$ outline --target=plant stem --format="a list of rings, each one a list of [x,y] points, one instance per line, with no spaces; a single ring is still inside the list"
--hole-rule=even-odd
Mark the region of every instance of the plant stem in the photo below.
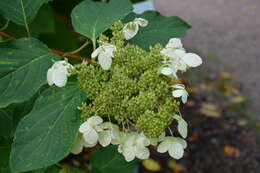
[[[3,32],[0,32],[0,36],[1,36],[11,39],[16,39],[16,38]]]
[[[1,31],[3,31],[9,26],[10,20],[7,20],[5,24],[0,30]]]
[[[48,50],[56,54],[60,55],[64,57],[66,57],[77,60],[81,61],[85,61],[89,63],[90,64],[97,66],[99,66],[99,64],[97,62],[93,61],[90,59],[84,57],[71,54],[67,53],[57,50],[53,49],[50,49]]]
[[[83,45],[78,48],[77,49],[67,53],[66,52],[64,56],[67,54],[76,54],[85,48],[89,43],[87,40]]]
[[[85,61],[89,63],[90,64],[97,66],[99,66],[99,64],[97,62],[93,61],[90,59],[84,57],[71,54],[67,54],[64,52],[58,50],[52,49],[50,49],[48,50],[56,54],[60,55],[64,57],[65,54],[67,58],[69,58],[81,61]],[[15,37],[10,35],[3,32],[0,32],[0,36],[1,36],[11,39],[16,39]]]
[[[25,27],[28,37],[31,37],[31,34],[30,29],[28,24],[26,22]]]

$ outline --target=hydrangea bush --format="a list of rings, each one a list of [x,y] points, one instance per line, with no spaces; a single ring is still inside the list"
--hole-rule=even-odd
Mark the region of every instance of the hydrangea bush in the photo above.
[[[174,159],[182,158],[187,144],[186,140],[188,129],[188,125],[181,115],[179,105],[187,103],[188,93],[178,78],[179,74],[202,64],[201,58],[196,54],[186,52],[180,39],[191,26],[178,17],[164,17],[156,12],[146,12],[140,15],[132,13],[131,3],[127,0],[112,0],[108,3],[94,2],[90,0],[83,1],[74,8],[71,15],[74,30],[89,39],[85,44],[75,51],[67,53],[48,48],[45,44],[35,38],[31,38],[29,24],[35,17],[37,11],[46,1],[42,0],[30,1],[12,2],[13,7],[17,6],[16,10],[11,9],[6,0],[1,0],[0,5],[0,12],[7,20],[19,25],[24,25],[29,37],[17,39],[1,31],[1,35],[8,38],[0,43],[0,94],[1,98],[0,102],[1,114],[9,116],[9,110],[21,105],[25,108],[26,104],[34,106],[20,121],[15,131],[10,157],[10,166],[11,172],[22,172],[36,170],[41,168],[48,171],[48,167],[60,161],[70,153],[77,154],[81,153],[84,148],[91,148],[99,145],[110,149],[98,150],[90,162],[92,172],[131,172],[135,158],[146,159],[150,156],[149,146],[153,146],[160,153],[168,153]],[[74,55],[87,46],[91,40],[92,47],[88,56],[92,59]],[[118,162],[113,165],[106,165],[106,170],[101,170],[102,165],[97,164],[100,160],[116,158]],[[170,127],[176,120],[178,133],[173,133]],[[122,164],[122,169],[115,169],[116,164]],[[71,57],[79,62],[71,61]],[[108,164],[104,160],[101,164]],[[11,133],[8,137],[12,139]]]

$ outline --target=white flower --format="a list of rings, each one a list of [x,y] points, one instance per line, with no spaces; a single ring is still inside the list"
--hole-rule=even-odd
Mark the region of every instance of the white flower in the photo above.
[[[148,25],[148,21],[142,18],[135,18],[134,21],[128,23],[124,26],[123,31],[124,36],[126,40],[130,40],[131,39],[138,33],[139,27],[139,26],[144,27],[146,27]]]
[[[172,92],[172,96],[177,98],[181,97],[183,103],[186,103],[187,101],[188,93],[185,89],[185,86],[182,84],[174,84],[176,85],[172,85],[172,87],[174,90]]]
[[[149,149],[146,147],[150,145],[150,143],[149,139],[142,134],[139,134],[134,132],[132,133],[121,133],[121,140],[118,149],[119,152],[122,153],[125,158],[125,160],[129,162],[135,159],[135,157],[139,158],[140,159],[145,159],[149,158],[150,154]]]
[[[162,49],[160,53],[166,57],[168,58],[163,61],[163,68],[161,68],[161,73],[164,75],[175,77],[177,77],[176,73],[177,73],[178,70],[182,71],[186,71],[188,67],[196,67],[202,64],[202,59],[197,55],[193,53],[186,53],[185,49],[184,49],[180,39],[172,38],[172,40],[171,38],[166,46],[166,48]]]
[[[103,130],[97,125],[100,125],[103,121],[103,119],[101,117],[97,116],[93,116],[89,118],[88,119],[88,120],[82,124],[81,125],[79,129],[79,132],[81,132],[86,143],[87,145],[88,143],[89,147],[95,146],[97,144],[99,136],[98,133],[99,132]]]
[[[112,64],[112,57],[114,57],[114,56],[113,52],[116,51],[116,47],[114,45],[110,44],[105,44],[99,47],[95,50],[93,52],[91,55],[92,58],[98,57],[98,61],[102,68],[102,69],[106,70],[110,69],[110,68]]]
[[[100,131],[98,135],[99,135],[99,139],[98,140],[101,146],[102,145],[104,147],[108,146],[110,143],[114,143],[112,142],[117,139],[119,135],[119,127],[116,125],[109,122],[106,122],[99,125],[99,129],[100,128],[103,130],[101,131]]]
[[[54,85],[53,84],[59,87],[62,87],[66,85],[67,81],[67,79],[70,74],[68,71],[68,69],[73,68],[73,66],[67,62],[63,60],[64,61],[58,61],[53,64],[51,68],[48,69],[47,74],[47,81],[50,86]]]
[[[169,137],[169,136],[164,138],[163,142],[160,143],[157,149],[158,152],[160,153],[164,153],[168,151],[169,155],[173,158],[175,159],[179,159],[183,157],[184,151],[184,150],[187,146],[187,145],[186,141],[180,138],[174,137]]]
[[[175,119],[176,119],[178,123],[177,127],[178,131],[183,138],[186,138],[187,137],[188,129],[188,125],[186,121],[180,116],[179,115],[175,115],[174,118]]]
[[[183,45],[180,39],[178,38],[171,38],[166,46],[166,48],[183,48]]]

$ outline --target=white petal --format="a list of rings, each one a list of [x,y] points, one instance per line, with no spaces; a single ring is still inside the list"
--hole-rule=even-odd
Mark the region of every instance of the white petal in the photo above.
[[[175,72],[174,71],[172,68],[166,67],[161,69],[161,73],[164,75],[170,75]]]
[[[186,51],[183,49],[176,49],[175,51],[174,49],[175,56],[182,57],[186,55]]]
[[[180,120],[179,122],[178,120],[178,127],[177,125],[178,131],[183,138],[186,138],[187,136],[188,129],[187,128],[187,124],[184,120]]]
[[[98,125],[102,123],[103,121],[103,119],[99,116],[91,116],[91,117],[87,119],[87,122],[91,125]]]
[[[182,48],[183,46],[183,45],[180,39],[178,38],[171,38],[166,46],[166,48]]]
[[[150,155],[149,149],[145,147],[140,148],[138,147],[137,146],[135,153],[136,157],[143,160],[144,159],[148,159]]]
[[[83,146],[87,148],[89,148],[94,147],[97,143],[98,142],[91,144],[90,144],[83,139]]]
[[[139,147],[149,146],[150,144],[150,142],[148,138],[143,135],[142,137],[141,135],[137,137],[136,140],[136,145]]]
[[[83,149],[83,140],[81,136],[79,137],[77,137],[76,141],[73,146],[71,150],[71,153],[75,154],[79,154]]]
[[[102,49],[102,47],[98,47],[97,49],[92,52],[91,57],[91,58],[95,58],[96,57],[101,53]]]
[[[183,90],[179,89],[172,91],[172,96],[177,98],[182,96],[183,94]]]
[[[160,54],[171,58],[175,58],[176,56],[176,54],[175,54],[173,49],[169,48],[165,48],[161,50],[160,53]]]
[[[56,86],[61,87],[65,86],[67,82],[67,76],[66,71],[57,69],[58,70],[53,70],[53,78],[52,76],[53,82]]]
[[[183,103],[185,104],[187,102],[188,94],[188,93],[185,89],[183,92],[182,98],[181,98]]]
[[[167,140],[164,140],[164,141],[160,143],[157,149],[158,152],[161,153],[166,153],[164,152],[168,151],[171,146],[171,141]]]
[[[123,148],[123,154],[125,158],[126,161],[129,162],[133,160],[134,160],[135,156],[135,149],[132,147],[125,147],[127,148]]]
[[[88,128],[87,131],[86,130],[83,134],[84,139],[87,143],[92,144],[97,143],[98,139],[98,133],[92,128]]]
[[[106,45],[104,47],[104,53],[111,57],[113,57],[114,56],[113,52],[117,49],[116,48],[114,45],[110,44]]]
[[[109,54],[101,53],[98,57],[98,61],[101,66],[103,70],[109,70],[112,64],[112,58]]]
[[[183,139],[178,137],[174,139],[176,140],[176,141],[182,145],[182,146],[184,150],[187,146],[187,142]]]
[[[182,84],[176,84],[171,86],[175,89],[185,89],[185,86]]]
[[[87,132],[87,128],[91,127],[90,126],[88,122],[87,121],[83,123],[82,123],[79,128],[79,132],[84,133],[86,130]]]
[[[52,80],[53,76],[53,70],[51,67],[49,70],[48,68],[47,75],[47,81],[50,86],[51,86],[55,83],[53,83],[53,78]]]
[[[123,29],[123,34],[126,40],[130,40],[131,39],[137,34],[139,29],[139,25],[135,23],[131,22],[127,24],[126,25]]]
[[[186,55],[182,57],[183,61],[189,66],[192,67],[196,67],[202,64],[202,60],[197,54],[191,53],[187,53]]]
[[[148,21],[146,19],[140,18],[135,18],[134,22],[135,22],[142,27],[146,27],[148,25]]]
[[[183,157],[184,151],[184,150],[181,144],[177,142],[173,142],[169,150],[169,155],[173,158],[175,159],[179,159]]]
[[[107,130],[107,131],[100,132],[99,135],[99,141],[100,145],[104,147],[108,146],[111,142],[111,132]]]

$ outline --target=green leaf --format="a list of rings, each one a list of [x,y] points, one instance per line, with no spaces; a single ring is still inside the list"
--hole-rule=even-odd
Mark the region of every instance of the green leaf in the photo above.
[[[31,38],[24,38],[26,39],[15,40],[8,42],[0,43],[0,99],[0,108],[5,107],[13,103],[18,103],[23,102],[30,99],[36,92],[41,86],[47,83],[46,78],[47,71],[49,67],[53,64],[52,60],[59,60],[58,56],[48,51],[48,47],[41,42],[35,39]]]
[[[19,25],[27,25],[32,22],[36,15],[39,9],[43,4],[48,2],[49,0],[5,0],[1,0],[0,3],[0,12],[6,19],[10,20],[16,24]]]
[[[78,89],[77,85],[73,84],[68,84],[62,88],[52,87],[43,92],[41,96],[37,99],[33,110],[23,119],[20,122],[15,133],[14,142],[12,148],[10,162],[12,173],[20,172],[38,169],[49,166],[56,163],[68,155],[74,143],[81,120],[77,108],[83,99],[83,95],[82,91]]]
[[[136,166],[137,162],[136,160],[131,162],[127,162],[122,155],[123,154],[118,153],[117,148],[116,146],[111,146],[107,147],[102,147],[97,150],[92,156],[90,160],[91,169],[91,173],[133,173]]]
[[[40,39],[44,42],[49,44],[47,45],[51,48],[54,48],[60,50],[64,52],[69,52],[78,48],[77,40],[72,34],[67,26],[57,21],[55,23],[55,27],[58,32],[57,33],[49,34],[45,34],[40,36]]]
[[[72,23],[75,30],[76,31],[92,40],[94,42],[99,35],[106,30],[117,21],[124,18],[124,17],[130,13],[132,9],[132,5],[130,1],[128,0],[112,0],[108,3],[94,2],[90,0],[85,0],[79,4],[73,9],[71,17],[72,17]]]
[[[154,45],[157,43],[161,43],[162,45],[166,45],[170,38],[178,38],[183,37],[186,33],[187,30],[191,28],[191,26],[180,18],[175,16],[170,17],[166,17],[162,16],[157,12],[152,11],[148,11],[140,15],[133,13],[129,14],[124,20],[124,22],[128,22],[134,20],[134,18],[139,17],[146,19],[149,23],[148,26],[144,27],[139,27],[139,31],[137,35],[129,41],[129,43],[138,45],[139,46],[146,50],[149,50],[149,47]]]
[[[0,146],[0,155],[1,153],[0,160],[0,172],[3,173],[10,173],[9,163],[10,147],[6,146]]]
[[[11,137],[13,133],[13,121],[12,112],[6,109],[0,109],[0,136],[7,138]]]
[[[55,33],[55,22],[50,5],[45,5],[41,7],[35,19],[29,26],[31,33],[33,37],[37,37],[42,34]],[[18,38],[22,37],[27,36],[27,34],[25,29],[23,26],[17,25],[11,22],[10,22],[5,32],[6,33],[13,36]],[[0,26],[4,26],[6,20],[0,16]]]

